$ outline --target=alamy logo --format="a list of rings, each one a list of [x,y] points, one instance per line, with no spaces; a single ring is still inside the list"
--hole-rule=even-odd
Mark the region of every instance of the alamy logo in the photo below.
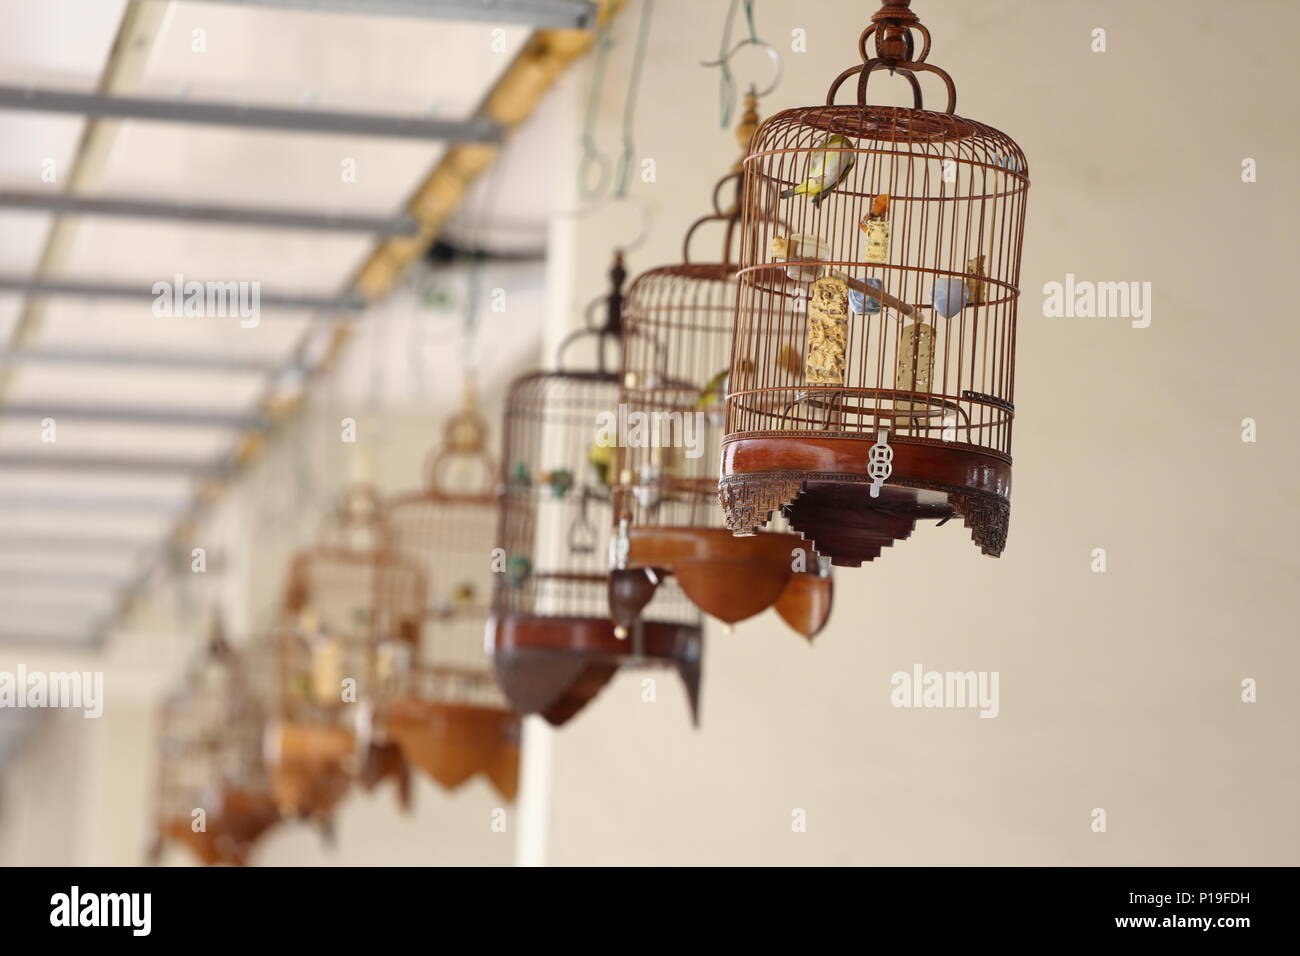
[[[702,439],[704,424],[704,412],[659,412],[629,411],[626,404],[619,404],[617,412],[605,411],[597,415],[597,444],[603,447],[652,448],[683,448],[687,459],[697,459],[703,454]]]
[[[103,712],[103,672],[28,672],[25,665],[20,664],[16,672],[0,671],[0,708],[57,708],[82,709],[86,719],[99,718]]]
[[[158,317],[239,317],[241,328],[256,328],[260,322],[260,281],[240,281],[210,282],[186,281],[183,274],[174,275],[174,283],[163,280],[154,283],[151,290],[154,297],[152,308],[153,314]]]
[[[148,936],[151,931],[151,893],[81,893],[78,886],[73,885],[69,893],[56,893],[51,898],[50,925],[56,927],[130,927],[134,936]]]
[[[897,708],[966,708],[979,709],[981,718],[996,718],[1000,712],[999,695],[999,672],[923,672],[922,664],[917,663],[911,672],[899,671],[891,675],[891,704]]]
[[[1073,273],[1066,273],[1065,282],[1048,281],[1043,287],[1044,300],[1043,315],[1048,318],[1131,318],[1132,328],[1148,328],[1152,319],[1152,282],[1095,282],[1088,280],[1077,280]]]

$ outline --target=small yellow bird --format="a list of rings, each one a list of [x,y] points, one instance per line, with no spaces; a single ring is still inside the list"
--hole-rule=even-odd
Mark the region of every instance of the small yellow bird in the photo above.
[[[696,409],[705,409],[725,399],[729,387],[730,367],[721,370],[715,374],[711,378],[700,391],[696,404]],[[747,376],[753,371],[753,366],[748,358],[740,358],[739,369],[741,376]]]
[[[841,134],[831,134],[822,144],[811,160],[808,177],[796,187],[783,190],[780,194],[781,198],[789,198],[795,195],[812,196],[814,206],[818,206],[827,195],[840,185],[854,164],[856,144]]]
[[[596,443],[590,447],[588,454],[588,461],[592,466],[600,483],[606,485],[611,484],[613,476],[611,473],[615,455],[615,447]]]

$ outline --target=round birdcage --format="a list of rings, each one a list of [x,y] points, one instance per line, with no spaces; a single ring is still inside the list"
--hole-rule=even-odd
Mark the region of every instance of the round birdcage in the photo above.
[[[616,624],[629,629],[660,582],[671,576],[694,604],[730,625],[773,606],[794,629],[811,639],[829,618],[832,589],[830,571],[798,536],[782,529],[738,539],[728,532],[717,504],[718,457],[730,364],[737,286],[733,247],[740,220],[739,190],[743,173],[739,164],[713,187],[713,211],[694,222],[685,235],[681,263],[643,272],[630,286],[623,313],[624,359],[619,411],[639,439],[619,445],[615,469],[616,564],[610,578],[611,612]],[[697,262],[690,257],[692,239],[705,226],[722,226],[721,261]],[[736,136],[746,148],[758,122],[756,97],[751,93]]]
[[[621,356],[611,363],[606,346],[622,349],[621,316],[625,270],[620,253],[610,273],[613,290],[587,310],[587,326],[561,344],[556,371],[528,374],[511,384],[505,407],[498,541],[503,563],[495,582],[488,642],[498,680],[512,707],[523,714],[538,713],[557,726],[572,717],[624,666],[673,666],[684,680],[693,717],[697,714],[702,644],[698,613],[671,582],[659,590],[631,629],[620,631],[609,617],[609,571]],[[579,339],[595,339],[597,358],[594,367],[578,371],[564,366],[564,351]],[[595,309],[605,306],[604,324],[596,325]]]
[[[155,840],[151,855],[156,863],[167,841],[185,845],[204,865],[245,865],[256,842],[281,818],[263,760],[262,746],[270,701],[269,673],[256,658],[260,645],[252,644],[238,651],[227,642],[219,620],[215,620],[206,650],[187,673],[179,689],[164,700],[159,724],[159,761]]]
[[[455,788],[479,772],[485,775],[507,801],[517,794],[521,719],[507,705],[484,652],[483,639],[493,581],[491,560],[497,529],[496,465],[485,450],[485,426],[476,409],[472,390],[467,389],[465,407],[447,423],[443,445],[427,462],[425,488],[389,499],[386,510],[395,550],[423,569],[428,593],[423,640],[417,662],[399,682],[388,708],[387,731],[409,760],[445,787]]]
[[[270,742],[273,789],[284,812],[326,824],[353,780],[370,790],[389,778],[396,782],[402,807],[410,807],[409,771],[398,746],[386,738],[385,721],[393,685],[416,657],[425,607],[425,586],[420,567],[395,551],[379,497],[372,486],[358,483],[345,490],[335,514],[326,522],[321,543],[295,556],[282,606],[282,620],[277,640],[278,712]]]
[[[732,532],[751,535],[777,511],[836,565],[859,565],[911,533],[917,520],[962,517],[982,552],[996,557],[1004,547],[1009,513],[1016,315],[1028,172],[1025,156],[1013,140],[993,128],[955,114],[956,89],[947,73],[927,61],[931,38],[905,0],[887,0],[858,41],[863,62],[835,79],[824,106],[784,111],[761,124],[746,162],[740,284],[719,494]],[[914,109],[867,105],[868,80],[879,69],[900,75],[912,88]],[[936,75],[947,89],[946,110],[925,110],[918,75]],[[857,104],[834,105],[840,86],[857,76]],[[924,41],[916,54],[914,32]]]

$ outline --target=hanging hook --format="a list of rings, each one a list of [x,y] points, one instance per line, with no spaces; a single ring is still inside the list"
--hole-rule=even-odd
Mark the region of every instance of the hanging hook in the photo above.
[[[754,91],[754,95],[760,98],[767,96],[778,87],[783,77],[783,61],[778,49],[766,41],[746,38],[740,41],[725,55],[716,60],[710,61],[701,61],[701,66],[708,67],[728,67],[731,59],[742,49],[749,46],[756,46],[765,51],[771,59],[773,64],[773,77],[771,83],[764,89]]]

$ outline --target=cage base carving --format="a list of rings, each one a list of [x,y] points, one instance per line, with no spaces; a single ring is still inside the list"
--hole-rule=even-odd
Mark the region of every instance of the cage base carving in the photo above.
[[[500,709],[431,701],[413,697],[402,697],[393,701],[388,712],[388,735],[398,744],[408,760],[446,789],[455,789],[481,772],[505,800],[514,801],[518,791],[520,722],[516,714]]]
[[[871,497],[872,478],[867,474],[869,439],[759,436],[725,443],[719,497],[731,532],[750,535],[766,524],[774,511],[781,510],[790,525],[837,566],[858,566],[879,556],[882,549],[910,536],[918,519],[943,521],[961,515],[974,541],[985,555],[999,556],[1005,545],[1009,516],[1010,462],[1002,457],[976,450],[901,438],[892,443],[894,458],[892,474]]]
[[[488,622],[489,646],[497,678],[509,704],[520,714],[539,714],[552,724],[560,727],[587,705],[623,666],[669,666],[676,669],[686,689],[693,723],[698,724],[699,695],[702,659],[702,636],[700,627],[643,620],[637,631],[623,641],[616,637],[612,620],[601,618],[505,615]]]
[[[611,616],[616,625],[630,631],[663,578],[671,573],[692,603],[706,613],[731,625],[776,606],[789,625],[807,639],[816,635],[825,624],[830,612],[831,580],[817,577],[818,556],[794,534],[766,532],[740,539],[724,529],[696,527],[641,527],[629,529],[627,568],[611,572],[609,584]],[[813,571],[795,571],[796,552],[802,552],[802,566]]]
[[[195,832],[192,817],[173,818],[163,821],[159,833],[160,841],[170,841],[185,846],[205,866],[245,866],[255,844],[281,817],[271,794],[237,788],[225,788],[221,796],[221,810],[206,821],[206,830]]]
[[[271,730],[273,750],[278,754],[269,770],[272,792],[276,803],[284,815],[322,822],[327,821],[346,794],[352,779],[349,769],[354,759],[356,743],[352,731],[337,725],[301,723],[283,723]]]

